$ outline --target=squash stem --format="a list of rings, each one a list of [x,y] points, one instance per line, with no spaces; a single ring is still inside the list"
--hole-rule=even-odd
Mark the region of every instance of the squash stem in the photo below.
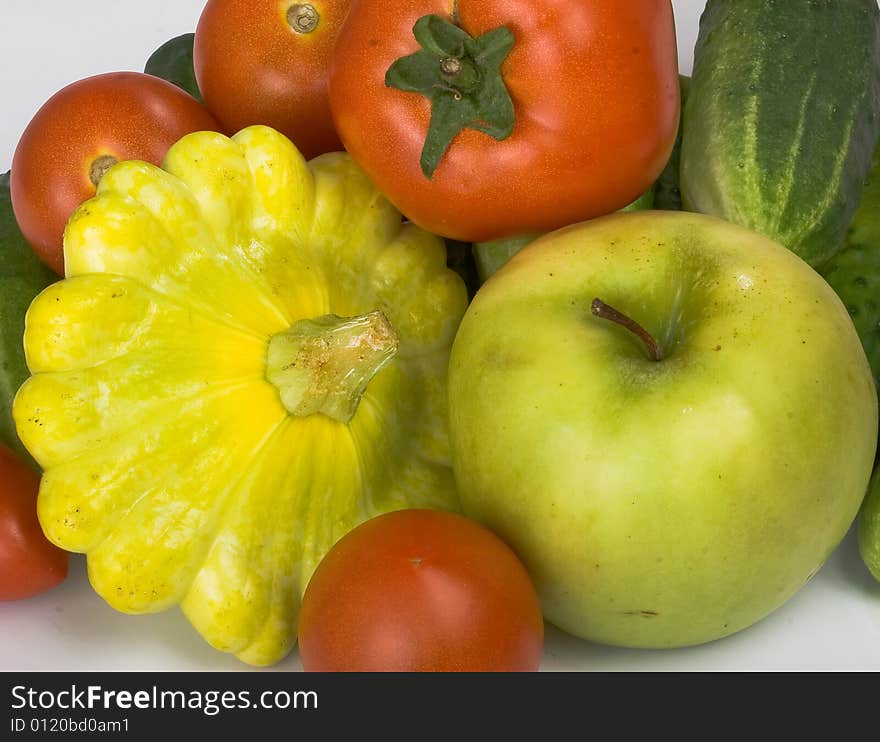
[[[294,416],[303,417],[319,413],[343,423],[350,422],[371,379],[390,362],[398,348],[398,337],[382,311],[377,310],[362,316],[347,318],[330,315],[298,321],[286,330],[271,337],[268,345],[266,377],[278,390],[284,407]]]

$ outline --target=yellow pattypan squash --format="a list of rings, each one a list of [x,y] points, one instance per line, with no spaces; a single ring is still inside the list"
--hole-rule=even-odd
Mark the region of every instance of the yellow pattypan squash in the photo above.
[[[443,241],[406,222],[344,152],[325,155],[307,163],[289,140],[270,128],[255,125],[230,138],[211,132],[192,133],[173,146],[161,169],[139,161],[121,162],[105,173],[97,193],[71,216],[65,235],[66,278],[36,297],[27,314],[25,345],[31,377],[17,394],[13,412],[20,437],[44,470],[37,506],[47,537],[67,550],[87,553],[90,583],[111,606],[128,613],[157,612],[177,604],[209,644],[258,666],[277,662],[294,646],[300,599],[314,567],[335,541],[360,522],[382,512],[407,507],[458,508],[446,431],[446,380],[449,349],[468,300],[462,280],[447,268]]]

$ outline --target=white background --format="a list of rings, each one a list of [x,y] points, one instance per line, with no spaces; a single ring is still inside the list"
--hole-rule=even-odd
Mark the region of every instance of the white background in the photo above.
[[[880,588],[861,563],[852,532],[816,577],[781,609],[749,629],[710,644],[688,649],[644,651],[602,647],[566,636],[549,627],[542,670],[660,671],[759,670],[880,670]],[[144,3],[127,0],[0,0],[0,173],[8,169],[19,136],[42,103],[64,85],[90,75],[115,70],[141,70],[150,53],[168,38],[194,30],[204,0],[153,0]],[[152,616],[125,616],[110,609],[88,586],[83,557],[76,556],[71,563],[71,575],[63,585],[39,597],[16,603],[0,603],[0,670],[248,670],[234,658],[210,649],[176,610]],[[704,0],[674,0],[681,72],[690,73],[694,40]],[[295,652],[272,670],[301,669]]]

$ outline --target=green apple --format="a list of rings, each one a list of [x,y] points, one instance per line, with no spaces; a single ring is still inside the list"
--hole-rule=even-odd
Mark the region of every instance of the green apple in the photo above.
[[[451,356],[449,405],[454,468],[465,512],[493,529],[520,554],[537,585],[547,619],[569,633],[603,643],[640,647],[670,647],[703,643],[746,628],[784,603],[819,569],[853,523],[870,477],[878,433],[877,397],[870,369],[848,312],[829,285],[794,253],[760,235],[712,217],[676,212],[646,212],[611,216],[553,232],[523,249],[479,290],[462,323]]]

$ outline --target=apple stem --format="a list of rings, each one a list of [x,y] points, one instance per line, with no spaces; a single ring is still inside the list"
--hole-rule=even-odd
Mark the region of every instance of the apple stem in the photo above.
[[[655,361],[661,361],[663,356],[659,345],[651,334],[631,318],[610,306],[598,298],[594,298],[591,305],[591,310],[594,315],[600,318],[609,320],[621,325],[635,334],[643,341],[651,358]]]

